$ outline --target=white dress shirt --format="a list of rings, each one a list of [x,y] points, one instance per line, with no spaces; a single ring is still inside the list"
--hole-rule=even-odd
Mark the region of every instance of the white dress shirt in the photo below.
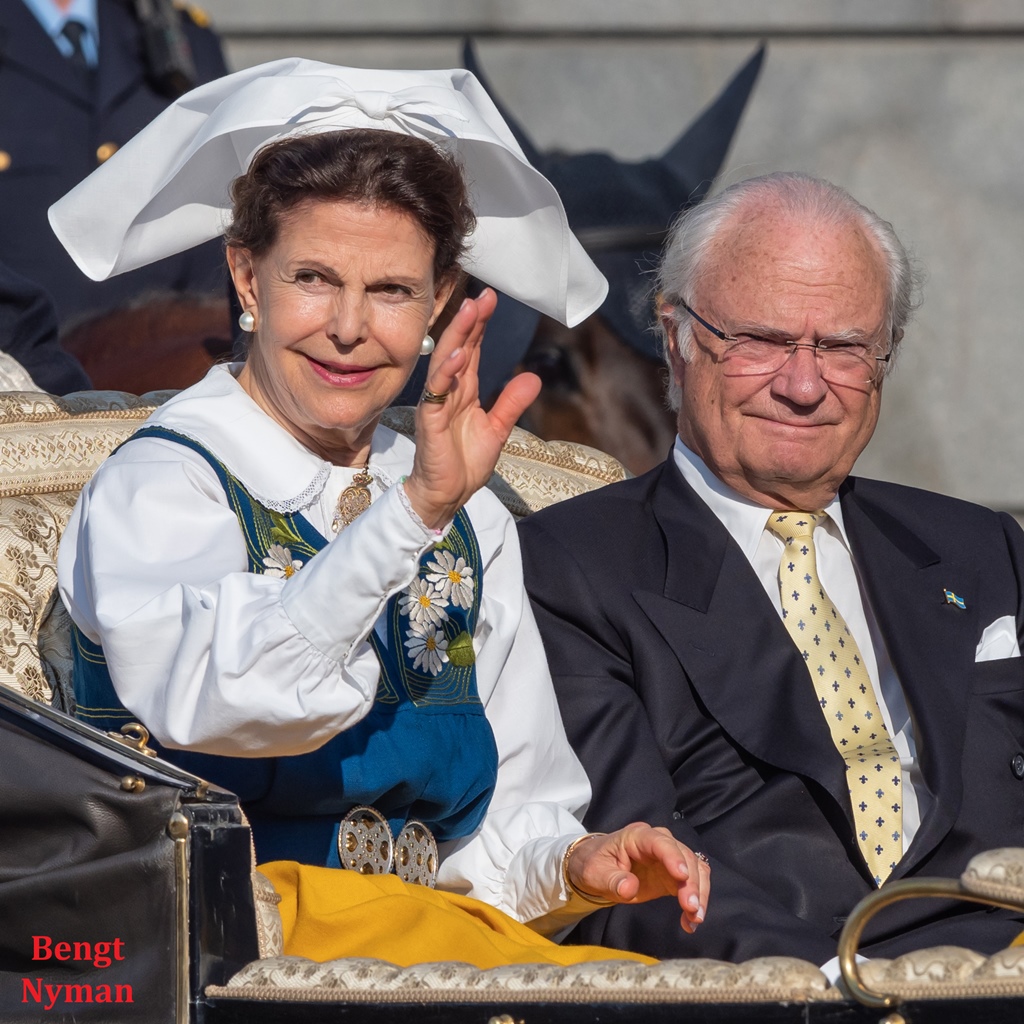
[[[412,469],[412,441],[379,426],[372,439],[370,471],[374,479],[372,506],[288,579],[251,573],[239,525],[216,475],[204,458],[179,444],[151,437],[132,441],[107,460],[84,490],[61,542],[58,566],[60,593],[79,629],[103,647],[118,697],[167,746],[235,756],[281,756],[311,751],[367,715],[376,693],[380,665],[367,638],[392,595],[406,587],[418,572],[419,558],[438,538],[415,519],[399,495],[400,479]],[[541,641],[525,591],[515,522],[495,496],[484,488],[465,505],[480,546],[484,583],[474,642],[478,691],[500,755],[497,782],[484,822],[474,835],[442,845],[439,886],[483,900],[547,933],[565,926],[592,909],[564,892],[560,862],[568,841],[584,832],[579,822],[590,799],[590,784],[564,733]],[[356,472],[323,462],[266,415],[237,384],[231,367],[217,366],[199,383],[160,407],[149,421],[200,441],[264,506],[284,512],[300,512],[327,538],[337,498]]]
[[[844,526],[840,500],[834,498],[824,509],[829,518],[815,530],[814,542],[818,574],[823,587],[851,630],[861,653],[885,722],[901,762],[903,785],[903,853],[908,849],[918,829],[929,798],[917,759],[915,738],[903,691],[888,654],[873,611],[860,583]],[[781,618],[782,610],[777,575],[784,545],[781,540],[765,528],[772,510],[744,498],[719,480],[699,457],[677,438],[674,450],[675,463],[689,485],[719,519],[745,555]]]

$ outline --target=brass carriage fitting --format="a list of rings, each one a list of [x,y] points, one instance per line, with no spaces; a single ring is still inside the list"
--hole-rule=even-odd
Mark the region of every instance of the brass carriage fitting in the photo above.
[[[131,722],[122,726],[119,732],[108,731],[107,735],[112,738],[131,747],[146,756],[151,757],[157,757],[157,752],[148,746],[150,735],[148,731],[141,723]]]
[[[876,991],[864,984],[856,956],[861,936],[869,920],[879,911],[892,904],[908,898],[935,898],[960,900],[1024,913],[1024,900],[1003,899],[973,893],[958,880],[942,878],[920,878],[891,881],[862,899],[850,914],[839,938],[838,949],[839,962],[842,979],[848,991],[857,1002],[875,1009],[894,1009],[902,1000],[897,996]],[[904,1019],[897,1011],[882,1019],[881,1024],[904,1024]]]
[[[189,829],[189,819],[179,811],[175,811],[171,816],[168,823],[167,830],[171,838],[177,841],[183,841],[187,838]]]
[[[145,788],[145,780],[136,775],[125,775],[120,781],[121,789],[130,792],[142,792]]]

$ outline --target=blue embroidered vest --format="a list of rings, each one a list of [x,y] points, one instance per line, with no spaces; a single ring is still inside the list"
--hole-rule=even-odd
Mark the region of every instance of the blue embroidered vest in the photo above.
[[[363,720],[308,754],[274,758],[234,758],[157,747],[162,757],[239,795],[251,822],[259,861],[287,859],[339,867],[337,840],[340,821],[355,804],[371,804],[387,817],[395,835],[409,818],[424,821],[439,842],[470,835],[483,820],[497,776],[497,750],[477,689],[472,639],[481,601],[481,560],[475,535],[465,511],[460,511],[447,537],[421,558],[419,577],[405,593],[393,596],[386,606],[386,643],[372,630],[369,638],[382,668],[373,708]],[[329,542],[301,515],[285,515],[260,505],[211,453],[193,440],[160,427],[146,427],[131,437],[161,437],[186,446],[202,455],[218,475],[243,533],[251,573],[277,569],[285,577]],[[134,717],[120,703],[112,685],[102,649],[75,629],[74,685],[79,717],[103,729],[115,730]]]

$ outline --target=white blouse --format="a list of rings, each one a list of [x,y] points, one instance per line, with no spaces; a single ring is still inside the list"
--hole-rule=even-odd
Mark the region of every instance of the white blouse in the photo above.
[[[379,426],[371,443],[372,505],[290,578],[250,573],[239,525],[215,472],[201,456],[181,445],[153,437],[134,440],[108,459],[83,491],[59,548],[58,571],[60,594],[82,633],[102,646],[119,700],[166,746],[231,756],[285,756],[312,751],[368,714],[377,688],[379,664],[368,639],[390,598],[416,576],[420,557],[438,538],[415,519],[401,499],[397,482],[412,469],[413,442]],[[589,781],[565,737],[539,634],[525,593],[515,522],[494,495],[484,488],[465,505],[478,539],[486,579],[474,641],[478,691],[499,752],[497,783],[484,822],[473,835],[442,845],[438,886],[483,900],[549,934],[593,909],[564,891],[560,862],[568,841],[584,832],[579,822],[590,799]],[[234,380],[237,367],[216,366],[201,382],[165,403],[148,421],[201,442],[268,509],[301,514],[327,538],[336,501],[355,471],[324,463],[263,412]]]

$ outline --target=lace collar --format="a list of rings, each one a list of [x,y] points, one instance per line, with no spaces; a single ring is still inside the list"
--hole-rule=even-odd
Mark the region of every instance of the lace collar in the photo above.
[[[215,365],[200,382],[175,396],[156,410],[147,422],[179,432],[205,446],[265,506],[288,515],[303,510],[319,499],[331,474],[331,464],[314,454],[266,414],[241,387],[235,377],[242,363]],[[378,426],[372,439],[370,462],[387,486],[409,470],[414,448],[412,441],[386,427]]]

